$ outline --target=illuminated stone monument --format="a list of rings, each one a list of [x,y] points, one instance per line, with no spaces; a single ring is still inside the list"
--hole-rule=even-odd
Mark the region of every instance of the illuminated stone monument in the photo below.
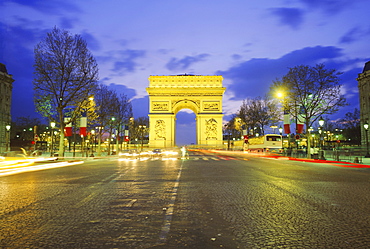
[[[0,153],[2,153],[10,150],[10,136],[11,114],[11,107],[12,91],[14,79],[13,79],[12,75],[8,74],[5,64],[0,63]]]
[[[196,114],[196,141],[198,145],[211,146],[221,146],[223,137],[222,130],[222,100],[225,89],[222,85],[223,76],[176,75],[178,76],[149,76],[149,87],[146,89],[149,95],[149,124],[150,128],[149,135],[149,147],[172,147],[176,145],[175,137],[176,133],[176,114],[183,109],[190,109]]]

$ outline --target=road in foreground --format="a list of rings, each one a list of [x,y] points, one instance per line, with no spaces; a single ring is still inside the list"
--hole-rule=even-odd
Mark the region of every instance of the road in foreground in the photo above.
[[[289,161],[243,156],[232,156],[198,152],[193,152],[187,160],[149,160],[122,161],[115,159],[94,160],[78,165],[0,177],[0,248],[223,248],[367,248],[370,244],[370,177],[370,169],[343,168],[331,165]]]

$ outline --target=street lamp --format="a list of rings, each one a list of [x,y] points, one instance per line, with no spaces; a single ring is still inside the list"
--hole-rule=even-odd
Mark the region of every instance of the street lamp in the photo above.
[[[370,158],[369,149],[368,135],[368,131],[369,125],[366,121],[366,123],[364,123],[365,134],[366,140],[366,153],[365,158]]]
[[[6,125],[7,136],[6,143],[6,151],[8,151],[10,147],[9,144],[10,146],[10,130],[11,126],[10,125]]]
[[[322,136],[323,128],[325,121],[322,117],[321,117],[318,122],[319,122],[320,130],[319,128],[320,138],[320,143],[322,149],[323,143],[322,139],[323,140]]]
[[[323,138],[322,136],[323,128],[325,121],[322,117],[319,119],[319,123],[320,127],[319,126],[320,140],[321,145],[320,158],[321,160],[325,160],[323,148]]]
[[[55,122],[51,122],[50,124],[51,130],[51,139],[50,154],[51,158],[53,155],[53,148],[54,144],[53,143],[53,139],[54,135],[53,130],[55,128],[56,124]]]
[[[102,136],[102,132],[104,128],[103,126],[100,126],[96,127],[98,139],[98,156],[101,156],[101,148]]]
[[[319,119],[319,123],[320,127],[324,127],[323,126],[325,122],[325,121],[322,117]]]
[[[93,153],[95,148],[96,142],[95,131],[93,128],[91,131],[91,139],[92,147],[91,145],[92,149],[91,147],[92,151],[92,155]]]
[[[139,125],[139,128],[141,132],[141,152],[143,149],[143,141],[144,137],[143,134],[146,127],[146,125]]]

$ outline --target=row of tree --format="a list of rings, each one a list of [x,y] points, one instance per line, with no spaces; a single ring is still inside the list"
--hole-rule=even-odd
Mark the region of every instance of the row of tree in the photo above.
[[[264,97],[258,97],[244,100],[237,113],[225,126],[226,132],[230,133],[232,129],[246,130],[248,135],[254,135],[257,133],[264,135],[266,127],[275,126],[282,120],[283,113],[289,113],[291,119],[297,120],[305,124],[306,129],[312,127],[317,120],[321,117],[336,113],[342,107],[347,105],[346,100],[341,91],[340,77],[341,73],[334,69],[327,69],[324,64],[318,64],[314,67],[303,65],[297,66],[289,69],[288,73],[281,78],[272,82],[269,94]],[[335,128],[344,129],[343,134],[351,138],[355,142],[360,142],[360,127],[359,112],[356,108],[353,113],[347,113],[345,117],[335,123],[327,123],[327,128]],[[310,149],[310,139],[308,139],[308,149]],[[240,123],[242,124],[234,125]]]
[[[64,155],[64,131],[66,127],[74,123],[83,116],[86,116],[90,127],[102,127],[102,129],[98,129],[98,136],[101,137],[102,133],[107,132],[111,135],[115,129],[117,134],[121,132],[123,125],[128,124],[129,120],[132,116],[132,109],[131,102],[125,94],[118,95],[115,91],[109,90],[107,86],[98,84],[98,66],[94,57],[88,49],[86,41],[79,35],[72,35],[67,31],[54,27],[41,42],[37,44],[34,50],[35,58],[35,75],[33,83],[34,89],[34,100],[37,111],[51,122],[55,122],[60,130],[60,134],[59,155]]]

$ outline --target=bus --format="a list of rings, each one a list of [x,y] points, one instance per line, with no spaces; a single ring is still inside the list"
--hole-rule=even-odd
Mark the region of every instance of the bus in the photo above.
[[[283,144],[281,135],[273,134],[267,134],[267,135],[256,137],[249,138],[246,142],[244,148],[245,151],[252,152],[282,152],[282,146]]]

